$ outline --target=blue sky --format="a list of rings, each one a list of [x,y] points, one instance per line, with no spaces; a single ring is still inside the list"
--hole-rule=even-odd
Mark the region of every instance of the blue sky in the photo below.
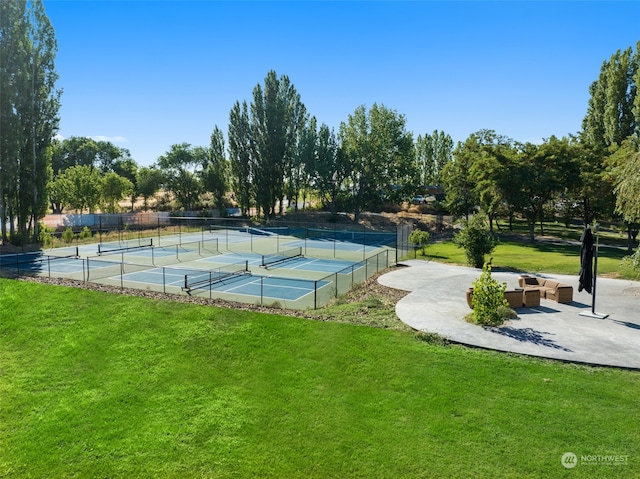
[[[215,124],[226,134],[229,111],[236,100],[250,102],[253,88],[263,81],[269,69],[289,76],[311,115],[335,129],[360,105],[382,104],[406,116],[408,129],[416,135],[442,130],[460,142],[479,129],[492,129],[515,140],[538,142],[552,135],[563,136],[579,131],[587,106],[589,85],[597,78],[601,64],[617,50],[634,47],[640,39],[640,2],[511,2],[413,1],[409,2],[213,1],[94,1],[44,0],[46,11],[56,31],[58,86],[63,89],[60,128],[61,137],[84,136],[106,139],[128,150],[140,165],[150,165],[173,144],[185,142],[206,147]]]

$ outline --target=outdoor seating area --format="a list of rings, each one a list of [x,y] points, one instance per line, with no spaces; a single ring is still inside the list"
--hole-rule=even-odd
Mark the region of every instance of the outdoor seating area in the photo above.
[[[504,296],[511,308],[534,307],[539,306],[541,295],[540,290],[531,288],[527,289],[523,288],[517,288],[512,290],[506,290]],[[466,292],[466,298],[469,308],[473,309],[473,304],[472,300],[473,296],[473,288],[468,288]]]
[[[514,289],[506,290],[504,296],[511,308],[520,308],[524,307],[529,308],[539,306],[541,298],[559,303],[571,303],[573,300],[573,287],[554,280],[523,274],[518,279],[518,287]],[[473,295],[473,288],[468,288],[466,292],[466,298],[468,306],[473,309],[472,299]]]
[[[526,290],[539,290],[541,299],[542,298],[560,303],[571,303],[573,300],[573,288],[572,286],[560,283],[554,280],[531,276],[529,275],[521,275],[518,279],[518,283],[520,287]]]

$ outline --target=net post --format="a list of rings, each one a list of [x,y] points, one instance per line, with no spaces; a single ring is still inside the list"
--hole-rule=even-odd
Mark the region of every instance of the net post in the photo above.
[[[212,277],[212,273],[213,272],[209,271],[209,298],[211,301],[212,297]]]

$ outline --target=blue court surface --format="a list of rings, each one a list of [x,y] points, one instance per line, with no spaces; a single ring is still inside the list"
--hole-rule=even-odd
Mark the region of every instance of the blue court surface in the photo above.
[[[318,290],[329,283],[326,281],[316,281],[267,276],[254,276],[246,273],[245,275],[235,276],[228,279],[205,286],[203,290],[208,291],[209,287],[213,291],[247,296],[267,298],[277,300],[281,300],[296,301],[309,294],[313,293],[317,285]]]
[[[6,255],[0,255],[0,267],[24,272],[37,273],[41,273],[45,272],[52,273],[78,273],[83,271],[83,260],[76,257],[50,256],[39,252],[37,253],[29,253]]]
[[[278,269],[284,269],[308,271],[326,273],[335,273],[351,267],[356,263],[349,261],[300,257],[296,257],[266,266],[269,270]],[[246,260],[250,266],[260,266],[262,262],[262,255],[249,253],[243,254],[232,253],[219,255],[198,260],[200,262],[224,264],[235,264]]]
[[[248,264],[252,266],[260,266],[262,260],[262,256],[257,254],[247,253],[240,254],[238,253],[228,253],[209,257],[200,259],[199,258],[198,262],[212,263],[225,264],[236,264],[248,261]]]
[[[317,281],[266,276],[255,276],[248,273],[231,276],[215,281],[215,277],[217,273],[213,272],[213,282],[210,283],[206,281],[199,285],[195,291],[213,291],[281,300],[297,300],[308,294],[312,293],[317,285],[318,289],[330,283],[323,281]],[[181,287],[185,286],[185,275],[197,277],[206,277],[208,271],[191,269],[166,268],[153,268],[146,270],[123,274],[121,279],[128,282],[134,282],[148,284],[164,284],[168,286]],[[120,280],[120,275],[112,277],[115,280]]]
[[[362,244],[337,241],[329,238],[327,239],[314,239],[300,240],[286,243],[285,247],[301,247],[321,249],[325,249],[355,252],[373,252],[379,249],[379,246],[366,246]]]
[[[122,279],[126,281],[147,284],[164,284],[170,286],[180,287],[184,286],[185,280],[185,275],[200,275],[207,272],[205,270],[169,267],[160,267],[129,273],[122,274]],[[120,275],[115,278],[120,280]]]

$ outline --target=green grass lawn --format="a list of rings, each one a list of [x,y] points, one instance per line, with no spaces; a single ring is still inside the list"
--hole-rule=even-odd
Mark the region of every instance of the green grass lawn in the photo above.
[[[580,224],[572,223],[567,226],[561,221],[544,221],[544,235],[567,240],[579,241],[583,232],[584,227]],[[599,224],[599,235],[602,242],[608,244],[619,246],[626,246],[628,240],[626,226],[612,223],[603,222]],[[516,218],[513,222],[511,232],[528,238],[529,232],[529,227],[527,221],[521,218]],[[497,233],[510,233],[509,228],[508,221],[501,219],[499,223],[501,228]],[[535,225],[535,234],[536,236],[541,234],[539,222]]]
[[[372,478],[421,477],[636,477],[640,476],[639,373],[630,371],[586,367],[417,340],[413,333],[131,297],[0,278],[0,477],[163,478],[246,477],[303,478],[352,477]],[[629,455],[624,466],[580,465],[570,470],[561,466],[560,457],[567,451],[580,455]]]
[[[580,247],[575,245],[561,244],[554,244],[539,242],[534,244],[502,241],[491,255],[487,255],[486,260],[493,256],[492,265],[517,271],[533,273],[541,272],[574,275],[578,276],[580,268]],[[640,280],[640,273],[626,266],[621,265],[621,260],[629,254],[621,248],[599,247],[598,274],[613,277],[636,280]],[[425,256],[419,250],[417,257],[456,264],[466,264],[464,250],[458,247],[452,241],[432,243],[425,248]]]

